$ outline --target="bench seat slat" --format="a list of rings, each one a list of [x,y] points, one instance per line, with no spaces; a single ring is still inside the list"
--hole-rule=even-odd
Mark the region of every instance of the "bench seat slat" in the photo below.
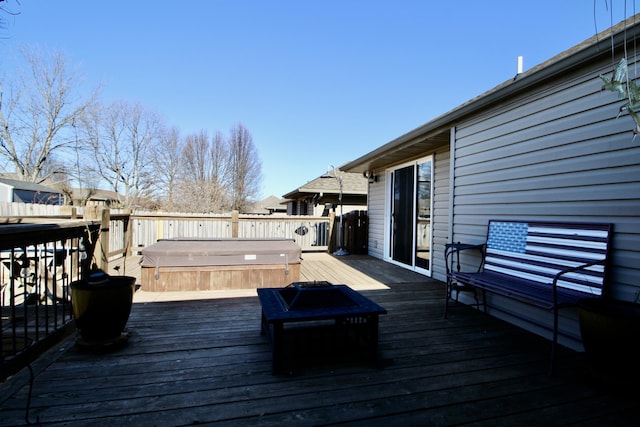
[[[583,297],[587,295],[594,296],[601,296],[603,287],[601,282],[595,282],[591,280],[587,280],[578,273],[569,273],[564,276],[567,280],[562,279],[557,281],[557,287],[560,289],[570,289],[578,292],[582,292]],[[541,275],[528,272],[517,272],[513,270],[496,268],[490,268],[479,274],[492,273],[501,274],[512,278],[515,280],[519,280],[530,285],[535,285],[539,287],[547,287],[551,289],[553,279],[553,275]],[[503,284],[507,286],[518,286],[518,283],[509,284],[508,282]]]
[[[554,277],[566,268],[577,267],[594,261],[584,259],[582,263],[572,262],[566,262],[563,266],[555,259],[545,263],[543,258],[530,259],[523,259],[515,257],[495,257],[492,253],[488,253],[485,259],[484,270],[513,276],[522,279],[526,279],[544,286],[551,286]],[[604,281],[604,265],[600,264],[591,266],[577,272],[571,272],[564,275],[557,283],[558,287],[573,289],[587,294],[599,296],[602,292]],[[604,257],[595,261],[604,261]]]
[[[460,284],[471,286],[524,302],[550,311],[553,307],[553,299],[552,288],[550,285],[545,287],[541,286],[533,285],[531,281],[524,279],[519,279],[513,276],[494,272],[485,271],[481,273],[455,273],[455,279]],[[572,305],[585,296],[584,292],[578,291],[568,288],[558,288],[558,305]]]

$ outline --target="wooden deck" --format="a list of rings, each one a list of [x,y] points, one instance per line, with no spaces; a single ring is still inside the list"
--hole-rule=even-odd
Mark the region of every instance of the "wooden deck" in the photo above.
[[[139,292],[128,325],[131,335],[128,347],[103,355],[80,352],[72,337],[33,363],[35,375],[28,421],[48,426],[100,426],[259,425],[263,426],[298,425],[406,426],[421,425],[551,426],[556,425],[607,426],[638,425],[637,392],[619,393],[596,382],[579,353],[561,350],[558,376],[547,376],[548,342],[464,305],[452,304],[449,319],[443,319],[444,284],[366,256],[333,257],[325,254],[311,254],[303,260],[304,280],[326,280],[349,284],[389,310],[380,319],[379,361],[374,365],[351,359],[328,360],[315,358],[292,364],[291,375],[271,375],[271,355],[267,339],[260,335],[260,307],[255,291],[246,295],[207,294],[180,301],[176,295],[164,298]],[[0,426],[24,425],[29,388],[28,370],[24,370],[0,385]],[[127,273],[136,274],[132,266]]]

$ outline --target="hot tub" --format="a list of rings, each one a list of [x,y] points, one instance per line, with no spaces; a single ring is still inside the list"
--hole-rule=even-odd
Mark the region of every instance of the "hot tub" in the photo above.
[[[292,240],[270,239],[169,239],[162,240],[142,250],[141,273],[141,284],[144,290],[153,292],[234,289],[252,289],[285,286],[300,279],[301,248]]]

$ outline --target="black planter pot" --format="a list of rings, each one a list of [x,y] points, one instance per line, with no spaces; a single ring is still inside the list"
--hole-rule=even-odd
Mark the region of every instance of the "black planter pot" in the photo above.
[[[640,369],[638,365],[640,358],[640,305],[632,302],[600,298],[589,298],[579,301],[580,327],[583,344],[588,360],[593,372],[606,382],[623,383],[633,382],[640,379]]]
[[[76,281],[70,284],[73,311],[76,327],[79,331],[81,338],[76,342],[82,346],[101,348],[107,348],[126,341],[126,336],[123,332],[130,314],[135,288],[136,277],[127,276],[111,276],[102,273],[91,275],[88,280]]]

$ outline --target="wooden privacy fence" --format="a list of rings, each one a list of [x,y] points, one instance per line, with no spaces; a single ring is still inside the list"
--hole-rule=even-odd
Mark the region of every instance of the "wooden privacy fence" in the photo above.
[[[102,264],[115,257],[126,254],[138,254],[143,249],[162,239],[183,238],[217,239],[222,238],[261,238],[294,239],[304,251],[335,251],[340,219],[331,213],[329,217],[303,216],[272,216],[240,214],[236,211],[229,214],[187,214],[181,213],[131,212],[127,210],[111,210],[101,207],[44,206],[19,203],[0,204],[0,212],[7,222],[11,221],[38,222],[55,222],[64,219],[83,219],[101,222],[101,243],[96,249],[96,258],[103,260],[97,264]],[[344,215],[343,228],[343,247],[351,253],[358,254],[367,253],[368,233],[368,219],[366,211],[353,211]]]
[[[343,215],[343,248],[353,254],[368,254],[368,218],[367,211],[352,211]],[[340,225],[340,219],[338,218],[336,224],[335,222],[336,228]],[[338,233],[332,233],[337,236]]]
[[[138,252],[162,239],[181,238],[251,238],[258,239],[267,238],[292,239],[296,241],[303,251],[327,251],[329,238],[330,218],[326,217],[295,216],[279,217],[240,214],[234,212],[230,215],[212,215],[150,214],[132,214],[130,218],[132,231],[131,236],[132,252]]]

